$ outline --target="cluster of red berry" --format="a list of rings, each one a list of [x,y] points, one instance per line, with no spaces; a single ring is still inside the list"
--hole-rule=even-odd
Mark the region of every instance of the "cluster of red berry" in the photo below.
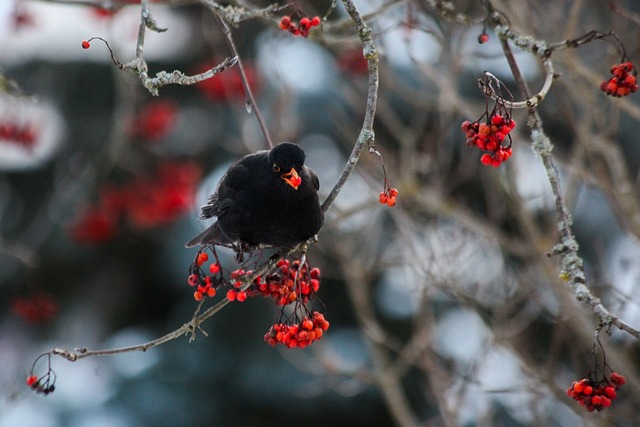
[[[18,124],[10,121],[8,122],[0,122],[0,140],[26,148],[28,150],[32,150],[37,141],[38,133],[32,124]]]
[[[144,105],[133,120],[130,132],[133,137],[149,140],[159,140],[167,135],[174,127],[177,120],[178,112],[178,108],[176,104],[169,100],[155,100]]]
[[[189,285],[196,288],[194,292],[194,299],[197,301],[202,301],[205,296],[212,297],[216,296],[216,287],[221,281],[221,277],[217,277],[216,275],[221,272],[220,264],[217,261],[210,264],[209,269],[213,276],[208,276],[204,274],[201,268],[209,259],[209,255],[205,252],[198,252],[192,265],[190,270],[190,274],[187,279]]]
[[[197,274],[193,273],[188,276],[188,282],[190,286],[196,287],[196,291],[194,293],[194,298],[197,302],[203,300],[205,296],[212,297],[216,296],[216,289],[213,285],[212,280],[210,276],[206,276],[201,282]]]
[[[253,271],[240,268],[230,273],[227,280],[214,249],[210,249],[217,260],[209,265],[210,276],[202,268],[209,260],[209,255],[205,252],[206,248],[198,252],[189,270],[187,281],[190,286],[195,287],[194,300],[201,301],[206,297],[215,297],[218,287],[223,286],[227,288],[226,297],[229,301],[245,302],[249,297],[260,295],[272,299],[281,307],[280,320],[273,325],[265,337],[265,341],[274,346],[279,342],[290,348],[304,347],[319,339],[328,328],[329,324],[321,313],[309,310],[306,305],[320,289],[320,268],[309,268],[308,263],[297,260],[282,259],[277,262],[275,271],[265,276],[256,276],[246,289],[242,289],[248,277],[252,275]],[[284,313],[285,306],[292,304],[294,308]]]
[[[619,64],[613,65],[610,70],[613,77],[607,81],[603,81],[600,86],[600,89],[608,95],[616,97],[621,97],[630,95],[638,90],[638,86],[636,78],[637,72],[631,62],[626,62]]]
[[[26,383],[30,388],[38,393],[43,393],[41,394],[47,395],[55,390],[55,385],[47,379],[46,381],[40,381],[36,375],[31,375],[27,377]]]
[[[626,383],[625,377],[614,372],[610,375],[608,381],[606,378],[598,381],[588,378],[584,378],[578,381],[574,381],[571,386],[567,390],[567,395],[577,401],[581,406],[585,406],[588,412],[592,412],[595,410],[600,411],[605,408],[610,406],[612,401],[617,397],[616,390]]]
[[[201,175],[200,167],[192,163],[180,163],[168,162],[159,165],[153,174],[139,176],[127,184],[120,186],[108,184],[101,189],[99,201],[81,211],[72,223],[69,232],[70,238],[76,242],[97,244],[112,240],[117,235],[120,219],[138,229],[150,229],[169,223],[191,208],[193,195]]]
[[[368,61],[363,55],[362,49],[347,49],[340,54],[337,60],[337,66],[340,71],[354,75],[366,76],[368,73]]]
[[[385,204],[391,207],[395,206],[398,193],[398,190],[395,188],[386,188],[385,191],[384,191],[379,194],[379,201],[381,204]]]
[[[12,310],[15,314],[29,322],[35,324],[45,322],[53,318],[58,313],[58,305],[53,297],[45,293],[33,293],[35,294],[15,298],[12,302],[11,305]]]
[[[253,296],[255,292],[239,290],[243,284],[242,280],[240,280],[242,276],[250,276],[253,272],[249,270],[245,272],[243,269],[237,269],[230,274],[230,279],[232,283],[233,288],[228,290],[226,296],[229,301],[244,302],[248,296]],[[254,280],[254,284],[260,281],[260,276],[257,276]]]
[[[491,154],[484,154],[480,159],[482,164],[497,167],[511,156],[512,152],[511,143],[505,146],[501,145],[515,126],[515,121],[506,114],[504,116],[496,113],[489,117],[486,123],[478,121],[471,122],[467,120],[462,123],[461,129],[465,133],[467,146],[476,147],[482,150],[491,152]]]
[[[297,24],[293,22],[291,16],[282,16],[280,23],[280,29],[291,33],[295,36],[309,37],[308,36],[311,28],[318,26],[321,22],[321,19],[318,15],[310,19],[307,17],[302,17]]]
[[[300,265],[300,261],[296,260],[292,263],[287,259],[283,259],[277,262],[278,269],[274,274],[267,275],[264,281],[258,278],[254,282],[255,286],[249,289],[256,291],[266,297],[270,297],[279,305],[283,306],[298,301],[306,304],[313,295],[319,290],[320,284],[320,270],[316,268],[309,269],[306,264]]]
[[[280,343],[289,348],[303,348],[322,338],[323,332],[329,328],[329,323],[320,312],[315,311],[311,314],[311,318],[305,317],[298,323],[293,324],[281,323],[277,323],[272,326],[269,331],[265,334],[264,339],[269,345],[274,346]]]

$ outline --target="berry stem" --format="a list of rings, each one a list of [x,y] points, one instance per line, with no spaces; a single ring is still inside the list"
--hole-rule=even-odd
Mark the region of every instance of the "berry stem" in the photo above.
[[[251,106],[251,111],[254,112],[260,128],[269,148],[274,146],[269,132],[267,126],[248,81],[245,68],[239,54],[230,29],[226,21],[221,16],[216,14],[218,22],[226,39],[228,46],[237,59],[237,64],[239,68],[242,80],[247,96],[247,101]]]

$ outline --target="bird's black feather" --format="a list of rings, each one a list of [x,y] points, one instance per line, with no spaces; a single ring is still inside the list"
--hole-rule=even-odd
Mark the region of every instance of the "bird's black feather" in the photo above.
[[[240,244],[252,246],[262,245],[281,247],[297,244],[316,235],[323,223],[323,216],[318,199],[319,180],[314,171],[304,165],[305,153],[300,147],[292,143],[277,144],[273,149],[250,154],[233,163],[219,183],[216,191],[201,209],[201,218],[205,219],[217,217],[216,223],[187,243],[187,247],[209,244]],[[297,190],[285,181],[282,175],[293,168],[302,180]]]

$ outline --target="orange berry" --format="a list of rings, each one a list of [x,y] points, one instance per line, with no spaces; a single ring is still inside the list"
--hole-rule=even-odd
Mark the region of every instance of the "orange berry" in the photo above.
[[[198,266],[202,266],[208,259],[208,254],[206,253],[199,253],[197,257],[197,261]]]
[[[280,22],[280,29],[285,30],[289,29],[289,28],[291,24],[291,18],[288,16],[283,16]]]
[[[87,49],[90,48],[90,42],[86,40],[83,40],[81,44],[81,45],[83,49]]]
[[[306,319],[301,323],[302,328],[308,331],[312,329],[313,329],[313,323],[311,320],[307,319]]]

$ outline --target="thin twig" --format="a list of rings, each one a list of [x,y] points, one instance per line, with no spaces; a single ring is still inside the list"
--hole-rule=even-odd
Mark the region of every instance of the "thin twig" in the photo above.
[[[554,71],[552,62],[550,58],[547,58],[542,61],[546,71],[545,80],[543,85],[539,92],[525,100],[516,102],[503,99],[501,101],[507,109],[519,109],[535,107],[545,98],[549,91],[554,80],[557,76]],[[479,79],[478,81],[478,85],[485,95],[490,97],[495,100],[497,96],[494,90],[490,86]]]
[[[379,79],[378,74],[378,63],[379,61],[377,49],[372,37],[372,29],[365,23],[353,2],[348,0],[342,0],[344,7],[356,26],[357,31],[363,47],[363,55],[367,61],[368,65],[368,75],[369,79],[367,97],[367,101],[363,123],[358,139],[342,172],[337,182],[325,200],[322,205],[322,211],[326,212],[336,198],[352,172],[359,159],[365,145],[373,146],[375,138],[373,127],[377,103]]]
[[[244,89],[245,89],[251,109],[254,112],[260,128],[267,143],[269,148],[272,148],[274,145],[269,132],[268,128],[259,108],[252,90],[249,84],[244,66],[237,49],[230,29],[224,18],[217,14],[215,15],[221,27],[227,41],[228,46],[235,56],[237,60],[237,64],[239,68]]]
[[[156,339],[140,344],[124,347],[108,349],[91,350],[87,348],[77,348],[72,351],[59,348],[52,349],[50,353],[64,358],[69,361],[74,362],[80,359],[95,356],[101,356],[112,355],[131,352],[144,352],[152,348],[186,335],[191,335],[190,341],[194,339],[196,331],[199,330],[201,324],[214,315],[231,302],[225,298],[184,324],[179,328]],[[242,286],[238,289],[241,291],[246,290],[258,276],[264,276],[273,270],[279,260],[298,250],[305,250],[307,242],[295,247],[284,249],[271,257],[251,274],[238,279],[242,281]]]

